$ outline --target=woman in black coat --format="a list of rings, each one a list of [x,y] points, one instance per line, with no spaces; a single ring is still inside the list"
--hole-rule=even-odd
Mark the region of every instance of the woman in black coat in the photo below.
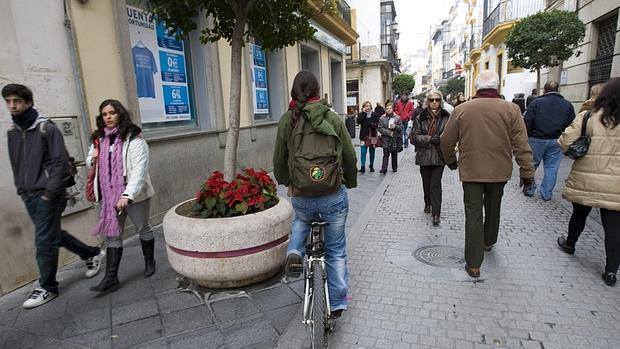
[[[432,224],[437,226],[440,222],[440,216],[442,196],[442,189],[441,184],[443,171],[445,163],[439,147],[441,135],[450,115],[446,110],[442,108],[443,97],[440,91],[436,90],[432,90],[427,94],[426,107],[415,119],[409,137],[411,143],[416,146],[416,164],[420,166],[420,172],[422,176],[425,206],[424,213],[432,213]]]
[[[377,128],[380,115],[378,115],[372,111],[372,105],[370,101],[365,101],[362,106],[362,112],[359,113],[357,117],[357,124],[360,125],[360,136],[359,136],[361,143],[360,147],[361,149],[361,166],[359,173],[365,173],[366,154],[370,152],[370,163],[369,168],[370,172],[374,172],[375,147],[378,141]]]

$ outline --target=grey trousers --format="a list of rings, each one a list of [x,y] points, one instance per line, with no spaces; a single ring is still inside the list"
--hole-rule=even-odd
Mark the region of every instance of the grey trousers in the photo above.
[[[118,218],[121,229],[121,236],[122,234],[127,216],[129,217],[136,228],[141,240],[150,240],[154,239],[153,231],[149,224],[150,203],[152,199],[148,198],[149,199],[128,205]],[[107,247],[116,248],[122,247],[122,239],[120,235],[115,237],[106,237]]]

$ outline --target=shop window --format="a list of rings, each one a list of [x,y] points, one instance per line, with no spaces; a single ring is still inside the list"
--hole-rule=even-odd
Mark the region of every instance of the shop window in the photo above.
[[[285,62],[283,50],[265,51],[262,47],[260,41],[256,40],[252,40],[248,45],[248,50],[250,57],[251,90],[254,118],[255,121],[269,120],[279,120],[280,116],[284,113],[286,106],[285,91]]]
[[[174,35],[166,25],[144,10],[139,0],[128,0],[126,10],[134,71],[136,82],[136,88],[142,126],[146,132],[179,130],[186,129],[209,128],[207,107],[204,102],[196,106],[196,90],[192,58],[197,58],[203,58],[192,54],[192,46],[200,48],[198,33],[192,33],[182,36]],[[202,96],[206,95],[206,87],[202,86],[197,94]],[[204,121],[201,126],[197,116],[202,114]],[[205,71],[204,67],[198,67],[198,71]],[[205,76],[197,80],[206,80]],[[197,59],[197,63],[205,60]]]
[[[347,100],[346,98],[347,106],[347,115],[356,115],[359,110],[359,80],[349,80],[346,82],[346,86]]]

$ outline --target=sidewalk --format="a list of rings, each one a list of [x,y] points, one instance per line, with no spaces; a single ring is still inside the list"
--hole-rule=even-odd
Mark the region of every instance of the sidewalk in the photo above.
[[[126,240],[119,275],[121,287],[117,292],[101,297],[88,289],[102,279],[105,265],[95,278],[84,279],[85,266],[81,260],[59,270],[60,296],[48,304],[28,311],[20,306],[34,287],[34,282],[0,298],[0,348],[14,349],[19,348],[189,348],[272,348],[289,323],[302,321],[294,318],[302,300],[303,286],[301,278],[289,281],[281,274],[260,284],[238,289],[217,290],[194,287],[172,270],[167,261],[162,229],[159,225],[155,228],[157,272],[150,278],[144,279],[142,275],[144,264],[139,241],[136,237]],[[360,176],[359,187],[349,193],[350,209],[347,230],[355,224],[385,177],[375,172]],[[286,199],[286,189],[279,185],[279,194]]]
[[[604,263],[603,237],[595,222],[590,222],[580,240],[574,257],[563,253],[556,247],[556,238],[566,232],[570,211],[561,202],[560,192],[564,182],[558,181],[559,191],[552,201],[546,203],[538,197],[528,198],[523,196],[518,185],[518,171],[505,187],[499,240],[493,251],[486,253],[479,280],[469,278],[463,269],[464,219],[461,185],[457,173],[446,169],[443,180],[442,224],[433,228],[429,216],[423,213],[421,182],[418,168],[413,161],[414,149],[408,148],[403,154],[398,173],[389,173],[384,183],[385,192],[379,189],[368,205],[373,207],[370,219],[360,231],[351,230],[350,239],[358,242],[350,245],[350,308],[339,321],[335,333],[330,336],[330,348],[613,348],[619,348],[620,287],[607,287],[601,279]],[[570,164],[564,163],[561,178],[565,178]],[[295,332],[290,327],[286,334]]]

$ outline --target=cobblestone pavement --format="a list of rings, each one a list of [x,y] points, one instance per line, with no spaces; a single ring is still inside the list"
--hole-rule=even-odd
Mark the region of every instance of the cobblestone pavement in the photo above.
[[[384,193],[377,193],[368,205],[374,205],[374,210],[365,210],[371,216],[359,232],[352,231],[350,250],[350,306],[330,338],[330,348],[488,348],[496,347],[519,348],[620,348],[620,287],[607,287],[601,279],[604,263],[604,250],[601,228],[591,220],[577,245],[577,253],[572,256],[561,252],[556,245],[556,237],[565,233],[570,213],[560,196],[563,180],[558,181],[559,188],[553,201],[545,202],[538,197],[526,198],[519,192],[517,171],[505,188],[499,240],[493,251],[486,253],[479,280],[469,278],[463,269],[464,219],[461,185],[456,171],[444,171],[442,221],[439,227],[432,227],[429,215],[424,214],[420,174],[413,161],[414,151],[410,148],[401,153],[399,172],[387,174]],[[417,255],[442,263],[454,263],[453,268],[429,266],[419,261],[414,254],[415,249],[430,245],[451,246],[453,250]],[[560,178],[564,179],[571,163],[564,162]]]

